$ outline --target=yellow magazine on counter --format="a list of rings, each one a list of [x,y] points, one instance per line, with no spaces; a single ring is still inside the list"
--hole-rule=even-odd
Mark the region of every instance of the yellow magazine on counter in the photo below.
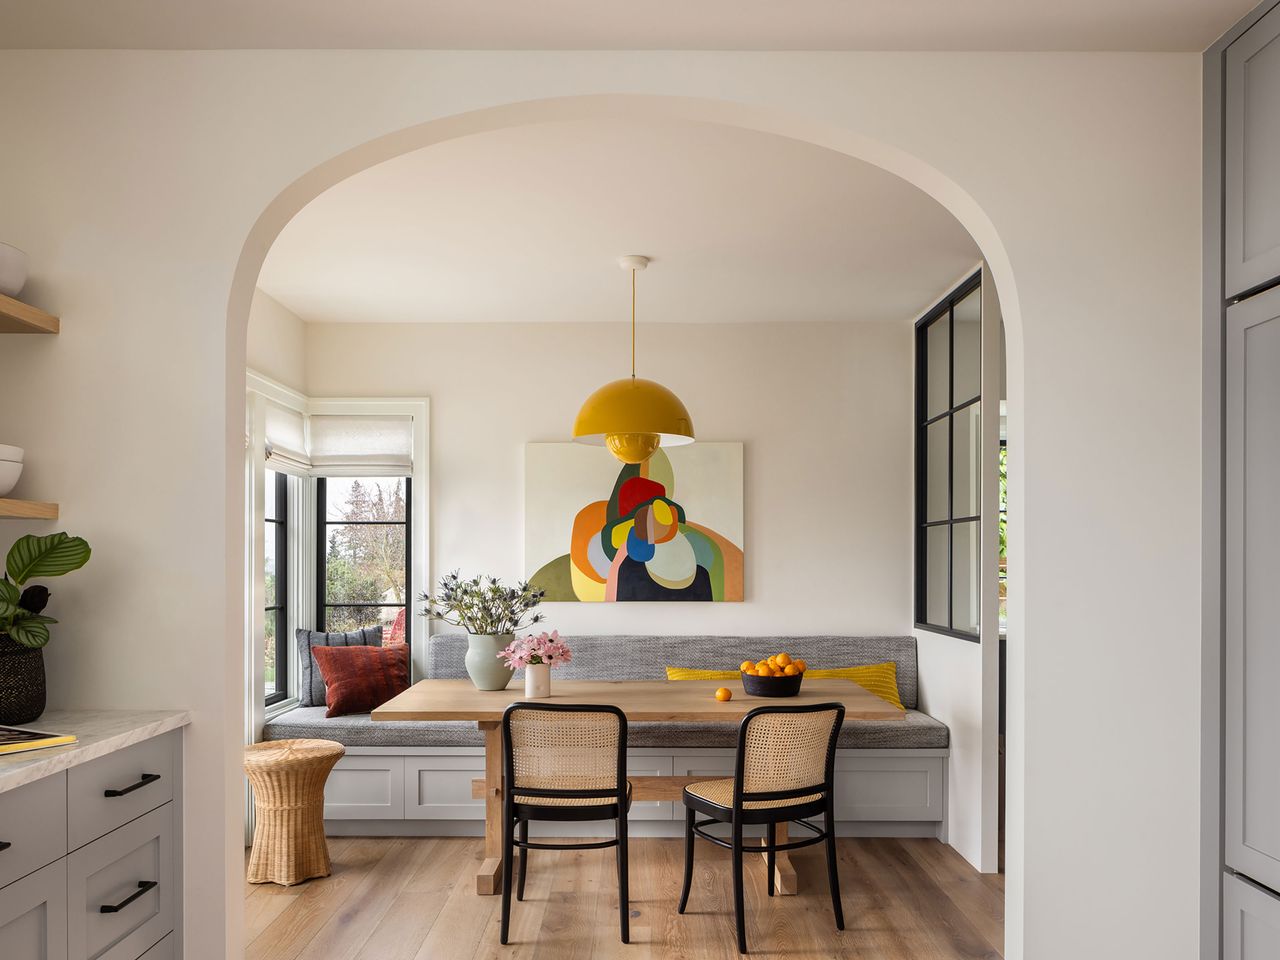
[[[15,753],[52,747],[75,743],[78,739],[73,735],[64,735],[19,728],[0,726],[0,755]]]

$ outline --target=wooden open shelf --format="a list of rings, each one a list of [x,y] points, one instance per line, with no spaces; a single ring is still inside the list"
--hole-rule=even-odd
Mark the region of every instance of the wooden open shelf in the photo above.
[[[58,334],[60,330],[60,322],[59,318],[15,299],[0,294],[0,333],[19,333]]]
[[[58,519],[60,506],[56,503],[0,498],[0,518],[35,519]]]

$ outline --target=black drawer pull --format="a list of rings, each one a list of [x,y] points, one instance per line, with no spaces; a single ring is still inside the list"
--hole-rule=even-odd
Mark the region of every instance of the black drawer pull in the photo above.
[[[121,789],[108,789],[104,791],[104,797],[111,798],[124,796],[149,784],[161,779],[161,775],[157,774],[147,774],[143,773],[139,781]]]
[[[12,846],[11,842],[4,841],[0,841],[0,852],[8,849]]]
[[[158,886],[158,881],[139,881],[137,890],[125,899],[114,905],[104,905],[100,906],[100,913],[107,914],[119,912],[150,890]]]

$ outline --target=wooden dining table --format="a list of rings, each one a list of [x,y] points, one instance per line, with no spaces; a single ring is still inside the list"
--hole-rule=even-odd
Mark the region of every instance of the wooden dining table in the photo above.
[[[550,702],[566,704],[610,704],[621,708],[629,721],[664,721],[690,723],[737,723],[755,707],[770,705],[807,705],[839,701],[846,707],[846,722],[861,720],[904,720],[904,712],[851,681],[840,679],[806,679],[798,696],[786,698],[755,698],[744,693],[736,681],[730,684],[734,697],[725,703],[716,699],[713,692],[727,681],[605,680],[554,680]],[[503,769],[502,714],[511,703],[522,701],[521,690],[480,691],[468,680],[429,679],[420,681],[372,712],[372,720],[384,722],[433,720],[474,721],[485,736],[485,777],[473,782],[473,797],[485,799],[484,859],[477,875],[477,894],[490,895],[501,893]],[[707,776],[631,776],[633,800],[680,801],[686,784],[708,780]],[[776,887],[784,896],[796,893],[795,872],[787,853],[778,853],[775,860]],[[785,823],[777,826],[777,842],[785,843],[788,836]]]

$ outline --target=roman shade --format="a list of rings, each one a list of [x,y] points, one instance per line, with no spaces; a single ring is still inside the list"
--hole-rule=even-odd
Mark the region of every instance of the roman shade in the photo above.
[[[309,473],[311,463],[308,453],[306,417],[303,413],[268,399],[265,403],[265,436],[268,465],[272,470],[304,476]]]
[[[310,435],[309,440],[310,462],[313,474],[331,476],[404,476],[413,473],[413,419],[406,415],[348,415],[312,414],[309,419]]]

